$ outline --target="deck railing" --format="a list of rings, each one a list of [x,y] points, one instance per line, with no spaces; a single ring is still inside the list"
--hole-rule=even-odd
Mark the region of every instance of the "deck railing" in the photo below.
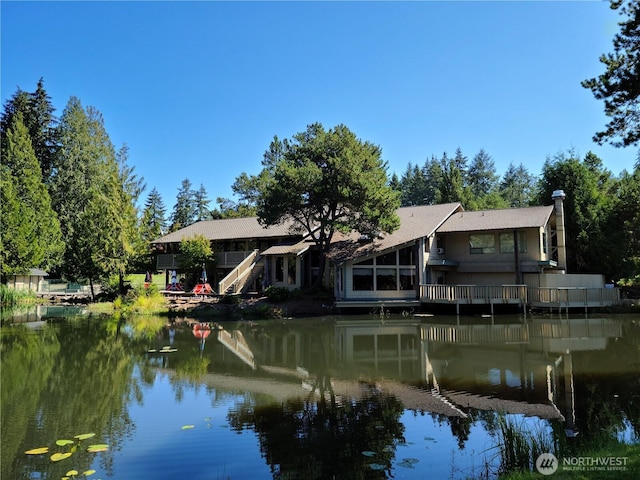
[[[526,285],[507,285],[493,286],[471,285],[454,285],[424,284],[420,286],[420,293],[421,301],[427,303],[454,303],[473,304],[506,303],[526,303],[527,299],[527,289]]]
[[[530,304],[538,306],[552,306],[565,307],[588,306],[608,306],[620,303],[620,290],[616,288],[597,288],[575,287],[538,287],[529,289]]]
[[[221,268],[235,268],[247,258],[253,254],[253,251],[231,251],[227,252],[214,252],[214,258],[216,263],[216,267]],[[157,270],[179,269],[181,254],[157,254]]]

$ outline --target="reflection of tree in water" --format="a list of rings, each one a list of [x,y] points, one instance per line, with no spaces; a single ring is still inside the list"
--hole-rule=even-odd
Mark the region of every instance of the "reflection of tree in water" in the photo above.
[[[378,392],[371,388],[362,398],[334,403],[329,401],[293,400],[280,405],[266,406],[255,406],[245,403],[237,410],[229,413],[229,422],[234,429],[253,428],[258,435],[262,452],[271,468],[274,478],[285,479],[293,478],[316,479],[347,478],[351,479],[372,478],[385,478],[395,454],[395,444],[403,439],[404,425],[399,421],[404,408],[394,396]],[[387,466],[386,470],[374,471],[368,466],[374,463]],[[364,456],[362,452],[376,452],[371,456]]]
[[[306,401],[301,399],[289,400],[280,405],[260,405],[247,401],[228,413],[228,420],[233,429],[253,428],[258,436],[262,452],[271,468],[274,478],[282,479],[381,478],[386,478],[395,454],[395,444],[403,439],[404,427],[399,419],[404,410],[400,401],[394,396],[380,392],[372,386],[364,389],[362,395],[356,399],[346,398],[338,400],[332,388],[330,368],[333,362],[331,330],[324,325],[310,333],[305,330],[304,341],[309,369],[314,372],[310,383],[311,391],[317,393],[318,398],[310,394]],[[246,336],[261,335],[261,331],[253,331]],[[382,470],[371,469],[372,464],[379,465]],[[289,330],[288,325],[281,328]]]
[[[577,443],[605,437],[611,438],[630,426],[636,439],[640,440],[640,325],[628,323],[623,325],[622,336],[608,342],[607,349],[600,351],[578,352],[573,354],[576,413],[576,422],[580,435],[575,439]]]

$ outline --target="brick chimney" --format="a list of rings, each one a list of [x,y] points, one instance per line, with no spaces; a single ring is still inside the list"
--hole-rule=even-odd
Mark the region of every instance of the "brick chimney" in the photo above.
[[[564,190],[555,190],[552,194],[552,198],[554,201],[554,206],[556,222],[556,235],[558,262],[558,266],[566,272],[567,268],[566,251],[566,242],[563,201],[566,197]]]

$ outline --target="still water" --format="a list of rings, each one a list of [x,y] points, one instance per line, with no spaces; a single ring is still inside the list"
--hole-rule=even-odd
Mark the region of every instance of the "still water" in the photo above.
[[[5,319],[2,327],[1,374],[1,479],[61,479],[76,469],[79,478],[124,479],[443,479],[494,478],[500,467],[498,424],[503,419],[557,441],[607,434],[628,442],[640,441],[640,317],[495,317],[393,317],[361,316],[210,323],[210,329],[198,330],[196,321],[185,317],[170,324],[166,318],[142,316],[126,320],[49,311],[42,314]],[[68,458],[52,462],[52,454],[72,452]],[[48,446],[46,453],[27,455],[25,451]],[[88,439],[74,437],[92,433]]]

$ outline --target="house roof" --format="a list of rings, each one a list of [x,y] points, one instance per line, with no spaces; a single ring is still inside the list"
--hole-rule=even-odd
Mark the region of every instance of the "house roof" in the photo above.
[[[554,205],[533,207],[477,211],[468,211],[458,212],[450,216],[437,230],[438,233],[446,233],[480,231],[499,230],[542,227],[546,225],[554,209]]]
[[[383,234],[372,242],[361,242],[359,233],[353,232],[347,235],[337,233],[334,237],[329,257],[336,262],[340,262],[350,259],[383,251],[433,234],[446,219],[455,212],[462,210],[461,203],[450,203],[438,205],[426,205],[400,208],[396,212],[400,218],[400,225],[398,229],[390,234]]]
[[[244,218],[237,218],[200,221],[174,232],[168,234],[151,242],[152,244],[173,243],[179,243],[184,238],[191,238],[197,235],[202,235],[209,240],[216,241],[239,239],[268,238],[276,238],[293,236],[290,232],[291,223],[285,223],[265,228],[258,221],[258,217],[246,217]]]

